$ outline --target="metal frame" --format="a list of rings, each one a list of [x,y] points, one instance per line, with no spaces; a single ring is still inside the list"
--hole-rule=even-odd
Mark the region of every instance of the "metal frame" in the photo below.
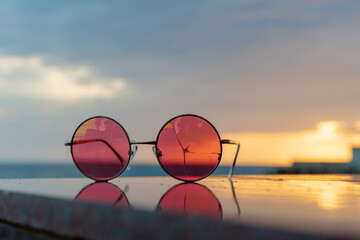
[[[172,122],[175,119],[181,117],[187,116],[191,116],[199,118],[205,121],[206,122],[213,128],[217,135],[219,140],[220,148],[219,159],[217,164],[211,172],[210,172],[205,176],[199,179],[195,180],[186,180],[180,179],[166,171],[166,170],[162,165],[157,152],[156,153],[156,157],[162,169],[169,175],[178,180],[188,182],[193,182],[201,180],[207,177],[213,173],[219,165],[221,160],[222,154],[222,148],[221,139],[219,134],[215,127],[207,120],[204,118],[194,114],[184,114],[182,115],[181,115],[174,117],[167,121],[159,131],[156,139],[156,143],[155,148],[158,149],[157,144],[158,146],[158,140],[162,131],[167,124]],[[183,149],[185,154],[185,150],[187,149]]]
[[[159,131],[157,136],[156,141],[141,141],[141,142],[130,140],[129,136],[125,130],[120,123],[111,118],[102,116],[98,116],[92,117],[82,122],[76,129],[74,133],[70,142],[65,142],[65,146],[71,146],[71,152],[73,160],[76,166],[80,171],[84,175],[96,181],[108,181],[117,177],[126,169],[129,163],[134,157],[138,148],[137,145],[154,145],[152,149],[162,169],[170,176],[181,181],[188,182],[193,182],[201,180],[207,177],[213,173],[219,165],[222,158],[222,144],[228,144],[237,145],[237,148],[233,162],[228,175],[228,178],[231,179],[235,168],[237,158],[240,148],[240,143],[236,141],[228,139],[221,139],[219,134],[215,127],[207,120],[204,118],[194,114],[182,114],[184,115],[179,115],[168,120]],[[158,155],[157,149],[158,141],[160,134],[165,126],[172,121],[177,118],[185,116],[192,116],[197,117],[207,122],[215,131],[219,139],[220,148],[219,159],[217,164],[212,171],[205,176],[199,179],[193,180],[186,180],[180,179],[174,176],[168,172],[166,170],[162,165]],[[91,177],[81,170],[77,164],[74,157],[72,146],[76,144],[83,144],[93,142],[102,142],[108,146],[112,152],[116,155],[121,162],[125,161],[121,157],[116,151],[109,143],[102,139],[98,139],[82,140],[74,141],[74,138],[77,131],[84,123],[95,118],[105,118],[113,121],[121,127],[125,133],[127,137],[130,149],[129,152],[129,158],[125,166],[117,175],[112,178],[105,180],[98,180]],[[186,149],[184,149],[185,154]],[[133,146],[133,148],[130,147]]]
[[[105,180],[101,180],[95,179],[90,176],[83,171],[81,169],[76,162],[75,159],[72,146],[76,144],[82,144],[87,142],[80,142],[74,141],[74,138],[77,131],[84,123],[92,119],[97,118],[105,118],[113,121],[119,125],[123,130],[125,133],[127,137],[129,146],[131,146],[130,144],[130,140],[129,136],[126,131],[122,126],[122,125],[115,120],[109,117],[101,116],[95,116],[90,118],[89,118],[82,122],[76,129],[73,134],[72,138],[70,142],[65,142],[65,146],[71,146],[71,153],[73,161],[76,166],[81,173],[85,176],[97,182],[106,182],[113,179],[117,177],[126,169],[130,162],[132,153],[130,147],[129,157],[125,166],[118,174],[111,178]],[[113,151],[115,151],[113,147],[108,143],[104,140],[101,139],[99,142],[103,142],[104,143]],[[89,142],[95,142],[99,140],[100,139],[95,139],[91,141],[87,140]],[[122,160],[122,159],[117,153],[116,155],[121,162]]]

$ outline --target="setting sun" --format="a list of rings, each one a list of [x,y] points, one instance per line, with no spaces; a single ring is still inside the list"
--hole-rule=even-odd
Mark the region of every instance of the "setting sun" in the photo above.
[[[330,137],[335,135],[339,130],[341,126],[342,125],[338,122],[334,121],[327,121],[325,122],[319,122],[317,125],[317,131],[320,136],[326,137]]]

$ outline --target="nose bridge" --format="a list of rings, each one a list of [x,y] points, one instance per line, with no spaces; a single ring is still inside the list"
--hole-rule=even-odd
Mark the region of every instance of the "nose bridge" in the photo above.
[[[137,141],[131,140],[130,143],[130,145],[133,145],[131,152],[131,156],[130,159],[131,161],[134,157],[138,149],[138,146],[136,145],[155,145],[152,148],[153,152],[155,156],[156,157],[157,157],[156,150],[156,141]]]
[[[131,146],[132,144],[141,145],[156,145],[156,141],[137,141],[131,140],[130,142]]]

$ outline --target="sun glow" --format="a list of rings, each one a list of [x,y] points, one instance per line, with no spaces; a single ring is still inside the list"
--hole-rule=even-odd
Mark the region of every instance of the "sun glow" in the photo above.
[[[360,134],[357,132],[350,132],[345,129],[344,123],[335,121],[318,122],[316,129],[312,130],[292,132],[249,132],[232,134],[228,134],[222,137],[233,139],[241,142],[242,146],[239,156],[239,165],[267,165],[290,166],[294,161],[309,162],[349,162],[352,158],[352,146],[360,144]],[[231,161],[231,149],[225,149],[223,160],[229,165]]]
[[[317,125],[317,133],[322,137],[332,137],[336,135],[339,131],[341,127],[341,125],[339,122],[333,121],[328,121],[324,122],[319,122]]]

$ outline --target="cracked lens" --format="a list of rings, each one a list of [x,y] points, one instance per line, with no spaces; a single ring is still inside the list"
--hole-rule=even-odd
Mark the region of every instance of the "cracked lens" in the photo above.
[[[167,172],[172,176],[182,180],[186,180],[191,181],[200,179],[208,175],[216,169],[221,155],[221,147],[219,137],[213,126],[205,120],[199,117],[191,115],[178,117],[168,122],[163,128],[159,135],[157,148],[162,152],[161,162],[160,163],[166,172]]]

